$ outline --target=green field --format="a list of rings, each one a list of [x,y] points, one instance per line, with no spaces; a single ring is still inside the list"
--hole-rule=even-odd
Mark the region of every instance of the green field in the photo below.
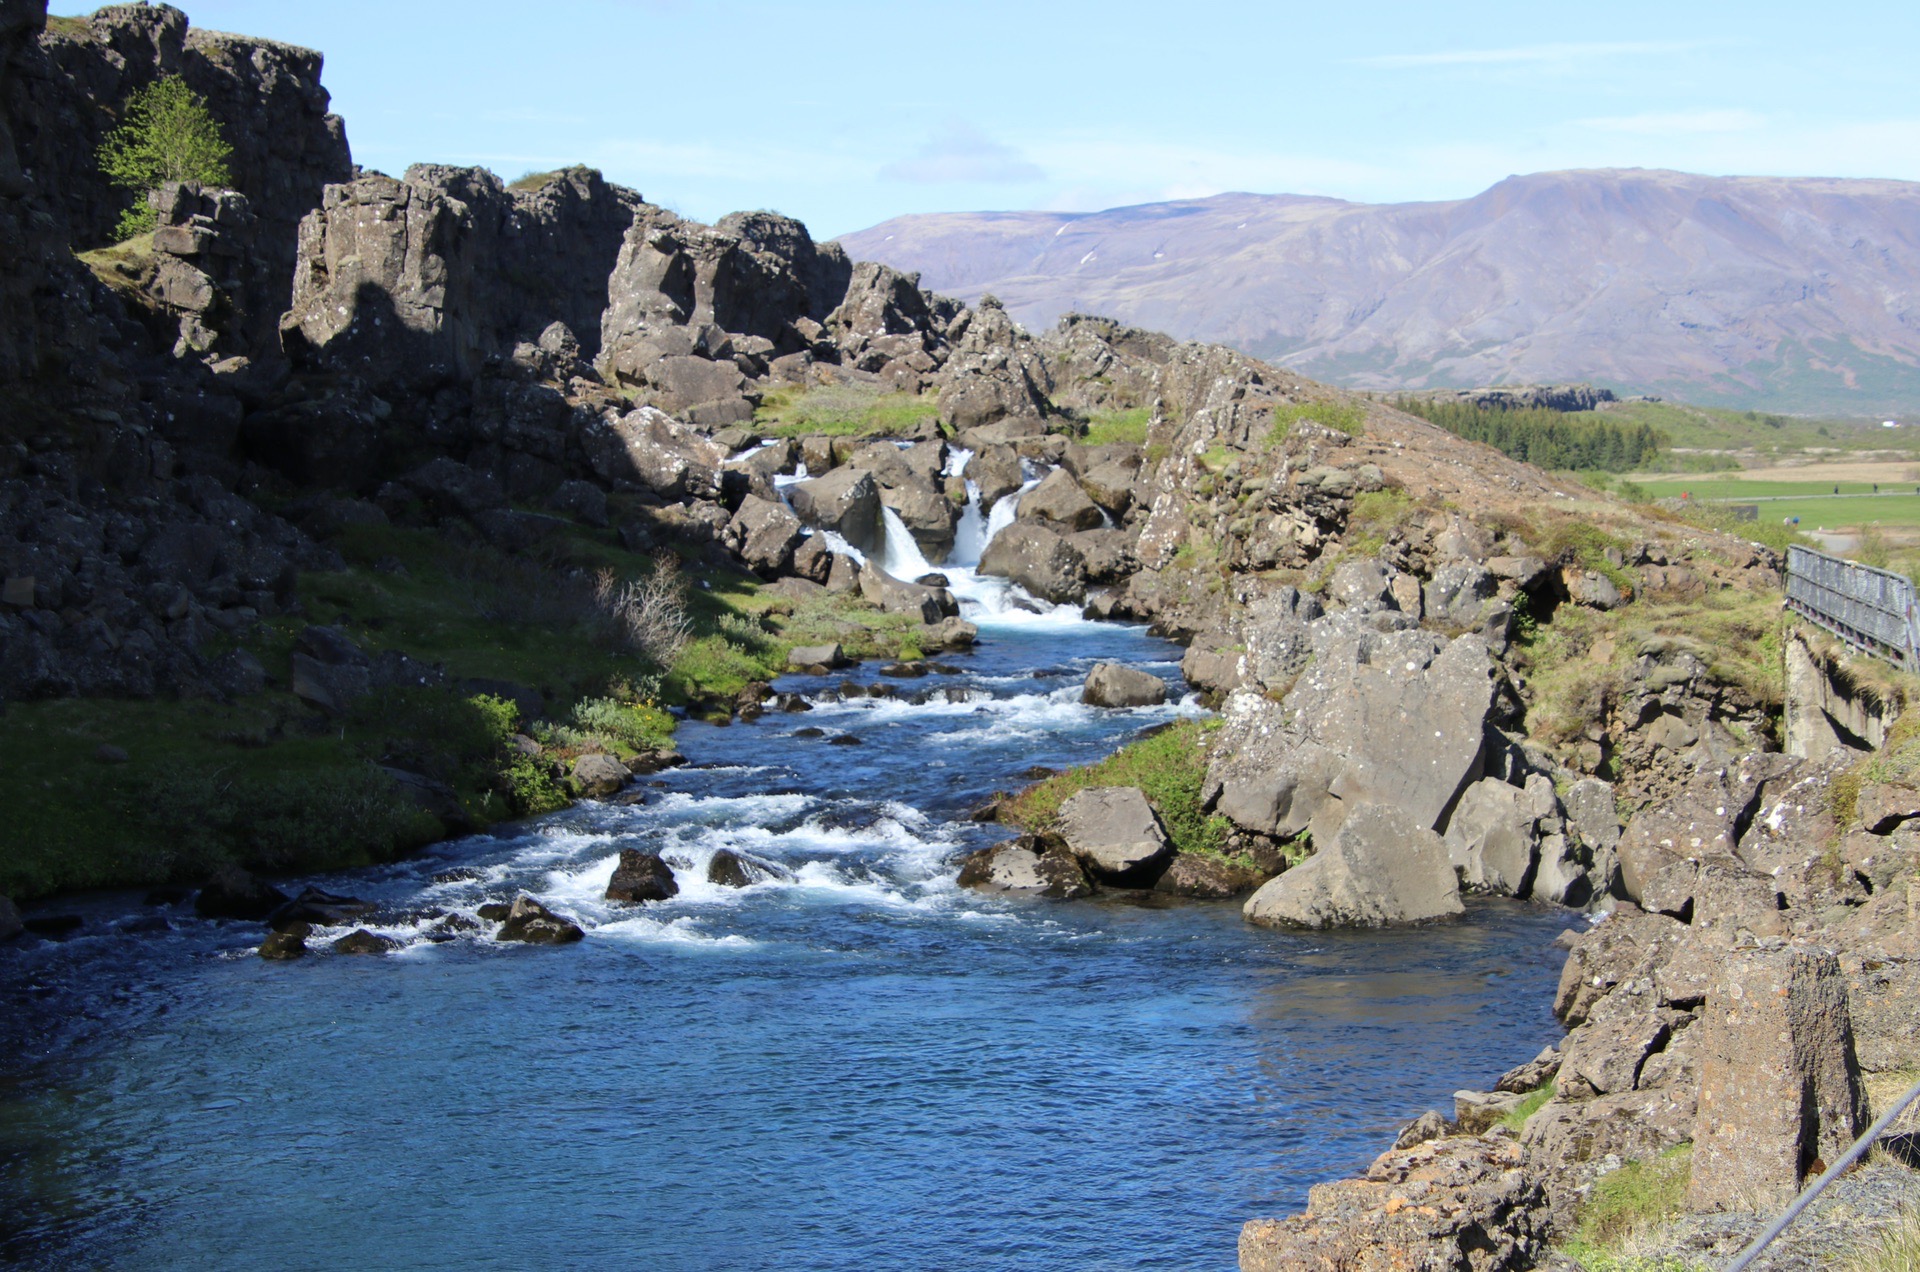
[[[1792,416],[1663,402],[1618,402],[1599,412],[1569,413],[1569,420],[1602,419],[1617,423],[1646,423],[1666,433],[1670,446],[1682,451],[1746,451],[1769,457],[1809,452],[1884,450],[1920,455],[1920,428],[1881,429],[1879,418],[1855,418]],[[1668,454],[1665,467],[1678,471],[1697,456]]]
[[[1871,483],[1838,483],[1839,495],[1834,495],[1835,482],[1742,481],[1737,479],[1681,477],[1642,478],[1636,482],[1650,498],[1672,498],[1688,492],[1698,502],[1757,503],[1760,519],[1775,522],[1798,516],[1804,529],[1875,524],[1887,526],[1920,526],[1920,496],[1915,485],[1881,485],[1881,493],[1875,494]]]

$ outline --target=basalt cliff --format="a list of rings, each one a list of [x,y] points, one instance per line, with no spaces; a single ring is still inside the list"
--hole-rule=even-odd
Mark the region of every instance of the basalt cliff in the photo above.
[[[1445,920],[1477,892],[1608,914],[1571,945],[1557,1011],[1571,1033],[1532,1066],[1412,1133],[1362,1179],[1317,1190],[1306,1216],[1247,1228],[1243,1267],[1528,1267],[1573,1232],[1594,1182],[1625,1162],[1693,1144],[1692,1206],[1707,1212],[1782,1197],[1863,1123],[1878,1075],[1912,1064],[1919,974],[1911,908],[1920,802],[1899,759],[1901,695],[1781,618],[1774,550],[1669,513],[1628,505],[1245,355],[1075,314],[1034,335],[993,302],[968,307],[762,211],[698,225],[580,167],[507,182],[484,170],[419,165],[396,177],[355,168],[311,51],[198,30],[167,6],[120,6],[50,23],[41,3],[0,0],[0,692],[17,710],[67,700],[262,706],[272,723],[231,743],[254,750],[367,726],[359,705],[393,696],[482,692],[507,704],[513,770],[602,797],[671,756],[534,740],[530,724],[565,712],[568,685],[473,676],[430,644],[398,641],[377,606],[416,602],[397,544],[463,563],[480,593],[502,581],[568,605],[614,567],[672,556],[712,587],[766,600],[749,632],[718,624],[716,657],[772,648],[799,667],[830,666],[848,651],[799,641],[799,618],[832,601],[849,645],[872,614],[917,655],[973,641],[939,566],[972,532],[967,511],[1000,519],[979,565],[1042,602],[1151,625],[1188,645],[1182,672],[1222,718],[1192,762],[1225,846],[1205,862],[1172,853],[1146,799],[1117,787],[958,867],[977,886],[1069,897],[1108,887],[1241,894],[1250,921],[1304,927]],[[233,189],[163,186],[151,241],[108,243],[120,200],[90,160],[131,89],[177,73],[204,96],[234,145]],[[472,822],[434,740],[389,725],[363,767],[447,834]],[[711,714],[760,710],[771,689],[687,676],[680,708]],[[209,862],[142,858],[106,881],[158,882]],[[904,578],[884,568],[898,532],[935,569]],[[1499,1124],[1526,1094],[1550,1088],[1518,1130]],[[1127,700],[1117,673],[1088,686],[1089,701]],[[841,415],[781,414],[822,401]]]

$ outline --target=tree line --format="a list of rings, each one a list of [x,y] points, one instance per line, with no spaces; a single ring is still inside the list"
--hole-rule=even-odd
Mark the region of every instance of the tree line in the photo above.
[[[1623,472],[1639,468],[1656,456],[1669,440],[1664,433],[1648,424],[1618,423],[1601,419],[1580,418],[1545,408],[1490,409],[1463,402],[1441,402],[1403,397],[1394,402],[1397,409],[1416,415],[1463,438],[1492,446],[1509,457],[1549,469]]]

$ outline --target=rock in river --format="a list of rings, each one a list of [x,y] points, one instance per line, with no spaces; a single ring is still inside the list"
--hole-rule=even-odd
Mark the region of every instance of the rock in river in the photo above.
[[[1135,787],[1098,787],[1080,791],[1062,803],[1059,810],[1059,834],[1073,853],[1101,879],[1115,880],[1149,871],[1170,853],[1170,845],[1156,813],[1141,790]]]
[[[658,855],[631,849],[621,850],[620,859],[605,894],[607,899],[634,903],[666,900],[678,894],[679,889],[672,870]]]
[[[304,956],[308,953],[303,933],[291,931],[277,932],[270,934],[258,949],[259,956],[269,960],[282,961],[296,959]]]
[[[1090,671],[1084,685],[1082,701],[1089,705],[1118,708],[1160,705],[1167,699],[1167,684],[1157,676],[1116,663],[1099,663]]]
[[[965,859],[958,877],[959,885],[990,891],[1031,892],[1062,901],[1091,895],[1094,889],[1073,853],[1057,837],[1028,835],[978,851]]]
[[[1353,810],[1330,841],[1316,847],[1314,856],[1264,885],[1243,907],[1247,920],[1267,926],[1296,926],[1312,928],[1385,926],[1453,916],[1463,912],[1456,875],[1441,837],[1394,807],[1367,803]]]
[[[578,925],[553,913],[531,897],[521,896],[514,903],[505,922],[496,934],[496,940],[555,945],[577,942],[584,938],[584,932]]]
[[[333,952],[340,954],[383,954],[393,952],[401,948],[400,943],[361,928],[332,942]]]

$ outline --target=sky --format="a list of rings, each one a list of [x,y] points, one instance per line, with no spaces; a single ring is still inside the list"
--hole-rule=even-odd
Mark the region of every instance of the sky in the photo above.
[[[1014,209],[1081,211],[1233,191],[1316,194],[1372,203],[1465,198],[1511,174],[1579,167],[1661,167],[1716,174],[1920,178],[1920,3],[1555,3],[1137,3],[1130,0],[707,2],[700,0],[464,0],[307,0],[185,0],[195,25],[271,37],[323,50],[325,78],[359,164],[397,174],[414,161],[483,165],[507,177],[583,162],[683,215],[709,222],[730,211],[763,207],[799,217],[822,239],[906,213]]]

